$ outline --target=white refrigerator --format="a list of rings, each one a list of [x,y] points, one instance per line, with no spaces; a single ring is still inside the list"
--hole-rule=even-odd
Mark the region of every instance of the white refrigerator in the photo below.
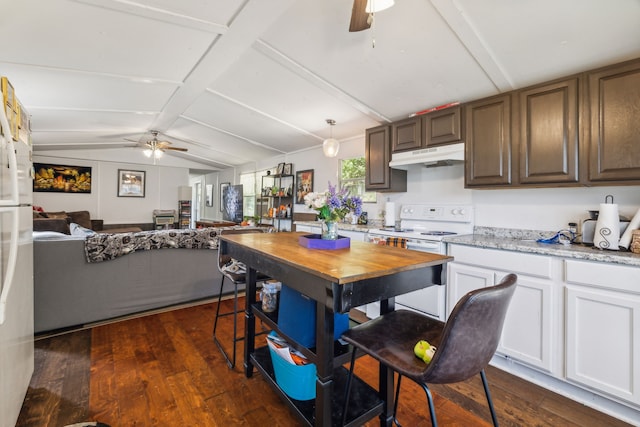
[[[0,427],[14,427],[20,411],[34,368],[33,272],[32,213],[32,172],[31,149],[27,125],[17,132],[12,132],[5,110],[6,105],[0,105],[1,144],[0,149],[0,273],[1,277],[0,290]],[[13,140],[13,133],[19,133],[19,140]],[[2,99],[7,100],[2,92]]]

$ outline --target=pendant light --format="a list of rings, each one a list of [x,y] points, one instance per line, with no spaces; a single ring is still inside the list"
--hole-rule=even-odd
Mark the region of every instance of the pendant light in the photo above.
[[[376,13],[391,7],[395,4],[394,0],[367,0],[367,4],[365,9],[366,13]]]
[[[325,140],[323,143],[323,152],[326,157],[336,157],[338,153],[340,146],[339,141],[333,138],[332,133],[332,127],[336,124],[335,120],[331,119],[326,119],[326,121],[330,126],[330,138]]]

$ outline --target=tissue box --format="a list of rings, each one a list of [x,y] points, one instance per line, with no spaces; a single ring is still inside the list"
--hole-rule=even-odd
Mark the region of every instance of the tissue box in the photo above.
[[[299,365],[292,364],[285,360],[269,347],[269,349],[277,385],[292,399],[301,400],[307,400],[314,399],[316,395],[316,368],[315,364]]]
[[[278,319],[278,328],[285,334],[293,339],[298,343],[306,347],[315,347],[316,337],[316,320],[315,316],[316,312],[316,302],[301,293],[294,290],[283,284],[281,290],[280,295]],[[349,319],[348,314],[342,314],[336,313],[334,316],[334,339],[338,339],[349,327]]]

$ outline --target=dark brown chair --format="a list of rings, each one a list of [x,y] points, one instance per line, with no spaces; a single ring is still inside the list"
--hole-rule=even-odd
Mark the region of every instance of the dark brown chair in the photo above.
[[[461,382],[479,373],[482,380],[494,426],[498,424],[484,370],[494,354],[500,339],[506,313],[516,285],[517,275],[509,274],[497,285],[471,291],[460,299],[445,323],[408,310],[400,310],[388,313],[350,329],[342,335],[342,339],[354,346],[345,400],[344,414],[348,405],[352,375],[357,351],[361,350],[398,374],[393,419],[398,427],[397,412],[401,378],[405,376],[417,383],[424,389],[427,396],[432,425],[437,426],[435,411],[432,396],[427,384],[443,384]],[[414,355],[414,346],[420,340],[425,340],[437,347],[431,362],[427,364]]]
[[[237,319],[238,309],[238,295],[239,287],[246,285],[246,271],[243,269],[236,271],[229,270],[227,267],[233,264],[234,259],[218,250],[218,268],[222,275],[213,330],[213,339],[225,358],[228,366],[232,369],[235,367],[237,342],[244,340],[244,335],[238,335]],[[224,349],[216,334],[219,317],[233,316],[233,335],[232,344],[233,348],[231,357]],[[232,282],[234,288],[233,307],[232,311],[220,313],[220,307],[222,298],[225,278]],[[259,233],[264,232],[263,229],[253,228],[237,229],[220,230],[219,235],[226,234]],[[257,279],[263,281],[269,278],[263,274],[259,273]]]

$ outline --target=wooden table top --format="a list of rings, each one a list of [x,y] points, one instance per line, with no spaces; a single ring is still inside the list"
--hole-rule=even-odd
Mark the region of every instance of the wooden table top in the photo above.
[[[308,249],[299,244],[298,238],[309,233],[298,232],[281,232],[277,233],[257,233],[220,235],[220,239],[241,245],[252,251],[282,263],[318,276],[337,284],[344,284],[353,282],[446,263],[453,260],[451,256],[442,255],[356,241],[350,241],[350,248],[335,250]]]

